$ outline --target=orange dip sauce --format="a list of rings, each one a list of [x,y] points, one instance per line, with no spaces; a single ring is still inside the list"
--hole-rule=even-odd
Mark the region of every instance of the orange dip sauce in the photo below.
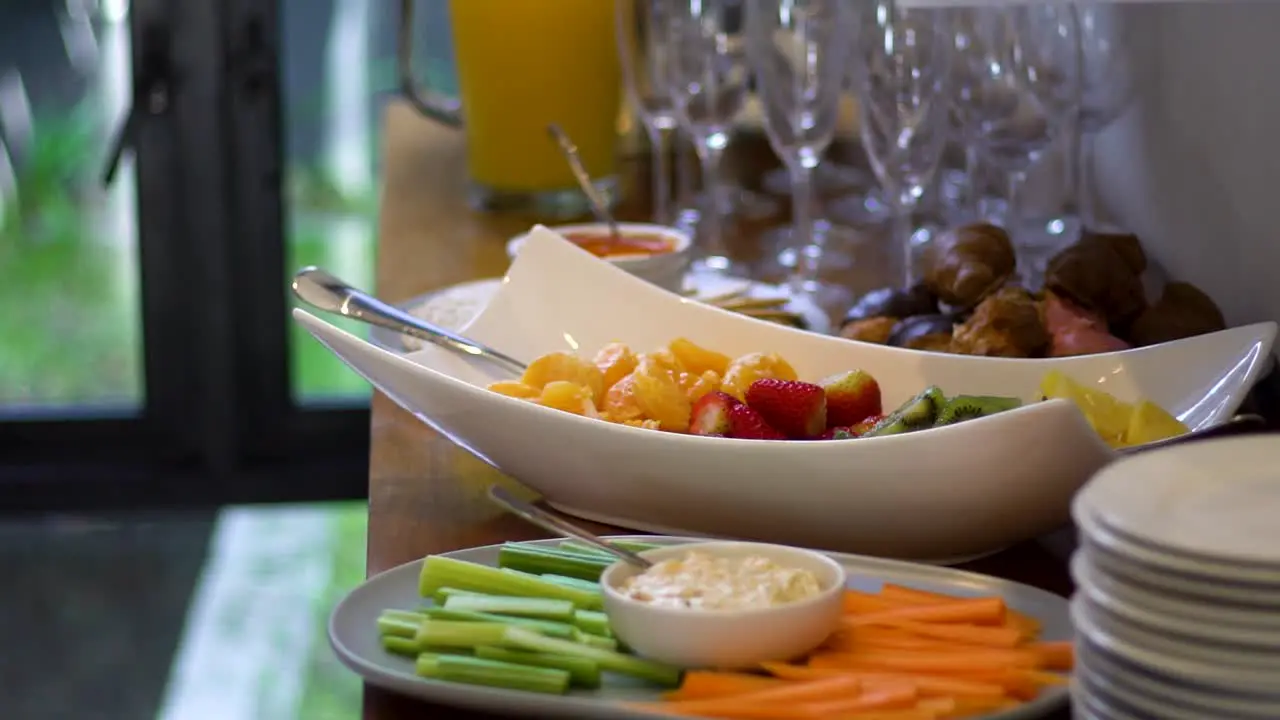
[[[654,234],[630,234],[623,232],[616,238],[605,232],[576,232],[563,235],[566,239],[600,258],[607,258],[623,256],[649,256],[672,252],[675,248],[675,243],[671,238]]]

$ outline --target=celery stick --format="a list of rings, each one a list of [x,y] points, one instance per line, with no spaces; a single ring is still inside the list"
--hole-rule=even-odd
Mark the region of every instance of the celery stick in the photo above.
[[[612,637],[613,633],[606,614],[602,612],[585,610],[575,610],[572,619],[573,625],[585,632],[604,637]]]
[[[570,624],[556,621],[506,616],[487,613],[451,610],[441,607],[425,607],[422,612],[427,617],[443,620],[510,624],[528,628],[551,637],[559,637],[567,639],[574,639],[581,630]]]
[[[585,688],[599,688],[601,678],[599,666],[594,662],[585,658],[510,650],[500,647],[482,646],[475,649],[476,657],[491,660],[523,665],[556,668],[567,671],[570,675],[571,684]]]
[[[432,597],[439,588],[449,587],[496,595],[510,595],[526,597],[540,597],[569,600],[578,608],[597,610],[603,608],[600,594],[556,584],[537,577],[528,577],[503,572],[496,568],[439,556],[432,556],[425,559],[419,581],[420,596]]]
[[[666,686],[676,686],[679,682],[681,673],[678,669],[632,656],[624,655],[617,652],[569,641],[547,637],[516,627],[507,627],[501,646],[506,648],[589,659],[597,663],[601,669],[634,676]]]
[[[529,666],[465,656],[446,654],[423,653],[419,655],[416,664],[416,674],[425,677],[445,681],[552,694],[564,694],[567,690],[571,679],[568,671],[556,668]]]
[[[576,631],[572,638],[575,642],[592,647],[610,650],[616,650],[618,646],[618,642],[614,639],[585,632],[575,628]]]
[[[595,593],[600,593],[600,587],[598,582],[592,581],[550,573],[545,573],[539,576],[543,580],[573,588],[576,588]]]
[[[377,627],[380,635],[411,638],[415,637],[423,618],[413,619],[408,619],[383,613],[377,620]]]
[[[429,648],[470,648],[481,645],[492,645],[500,643],[507,628],[512,626],[501,623],[490,623],[426,619],[419,626],[415,638],[419,648],[425,650]],[[534,635],[536,631],[530,630]]]
[[[604,569],[613,563],[613,559],[562,552],[550,548],[532,547],[509,543],[502,547],[499,553],[499,565],[503,568],[517,570],[535,574],[554,573],[590,581],[598,580]]]
[[[382,635],[381,640],[384,649],[393,654],[414,658],[419,654],[419,649],[416,641],[412,638],[387,635]]]
[[[447,598],[444,604],[444,609],[475,612],[483,612],[542,619],[570,621],[574,618],[574,604],[567,600],[538,598],[480,595],[455,595]]]
[[[458,595],[483,595],[483,593],[467,590],[461,590],[457,588],[449,587],[441,587],[436,590],[431,597],[437,604],[442,606],[446,601],[450,597]]]

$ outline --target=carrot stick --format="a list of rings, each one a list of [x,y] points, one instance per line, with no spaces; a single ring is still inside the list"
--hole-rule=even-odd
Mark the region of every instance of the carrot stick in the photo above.
[[[857,711],[902,708],[907,708],[915,704],[918,696],[916,689],[909,683],[884,684],[853,697],[830,700],[823,702],[806,702],[801,706],[808,710],[817,712],[819,716],[825,718]]]
[[[905,605],[899,602],[894,602],[881,596],[854,590],[846,590],[842,597],[843,612],[849,614],[873,612],[885,610]]]
[[[944,594],[931,592],[894,584],[885,583],[881,589],[880,596],[888,603],[913,604],[927,604],[950,601],[956,598]],[[1039,621],[1031,617],[1013,610],[1007,610],[1006,625],[1023,633],[1026,638],[1033,638],[1038,636],[1041,630],[1041,625]]]
[[[702,699],[737,695],[779,686],[783,682],[777,679],[745,673],[708,671],[687,671],[678,689],[664,694],[664,699],[671,701]]]
[[[1006,610],[1003,600],[997,597],[957,599],[930,605],[905,606],[861,614],[847,615],[840,619],[843,626],[850,627],[879,624],[886,621],[907,620],[923,622],[997,625],[1004,622]]]
[[[717,704],[705,706],[686,706],[692,703],[643,703],[631,704],[632,708],[662,713],[682,715],[701,718],[715,718],[725,720],[829,720],[805,705],[788,704],[780,702],[764,702],[746,701],[732,697],[712,700],[699,701]]]
[[[1068,671],[1074,667],[1074,649],[1071,641],[1052,641],[1032,644],[1031,649],[1041,657],[1041,667],[1046,669]]]
[[[824,718],[824,720],[939,720],[940,715],[932,711],[915,708],[908,709],[857,711],[839,714],[833,717]]]
[[[861,672],[842,669],[792,665],[783,663],[764,663],[763,668],[776,677],[791,680],[807,680],[844,674],[854,677],[867,687],[886,682],[905,682],[914,685],[921,696],[937,696],[987,698],[996,699],[1004,697],[1004,689],[1000,684],[975,682],[946,676],[933,676],[922,674]]]
[[[797,682],[782,683],[774,687],[750,691],[728,696],[650,704],[664,712],[692,714],[696,711],[703,710],[713,711],[725,705],[771,703],[787,703],[828,700],[857,695],[860,685],[856,678],[847,676],[833,676],[833,677]]]
[[[834,650],[847,652],[867,648],[874,648],[927,651],[936,650],[946,651],[962,647],[955,644],[923,637],[913,636],[908,633],[892,634],[867,634],[845,631],[838,632],[827,639],[824,643],[824,647]]]
[[[816,667],[831,667],[864,670],[882,670],[927,673],[963,673],[969,671],[999,671],[1014,668],[1035,669],[1039,659],[1034,653],[1014,650],[982,650],[953,652],[920,652],[871,649],[858,651],[839,653],[819,653],[810,657],[810,664]]]
[[[1005,648],[1013,648],[1019,645],[1022,639],[1022,634],[1013,628],[958,624],[924,623],[907,620],[886,619],[881,621],[882,624],[926,638],[951,641],[964,644]]]

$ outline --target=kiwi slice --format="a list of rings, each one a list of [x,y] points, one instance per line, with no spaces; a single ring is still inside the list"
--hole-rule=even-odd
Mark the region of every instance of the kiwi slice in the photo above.
[[[930,386],[895,410],[869,431],[862,437],[872,437],[904,433],[932,427],[940,410],[947,402],[945,395],[938,386]]]
[[[1017,398],[992,396],[970,396],[960,395],[949,400],[942,406],[937,415],[934,426],[948,425],[1013,409],[1022,406],[1022,401]]]

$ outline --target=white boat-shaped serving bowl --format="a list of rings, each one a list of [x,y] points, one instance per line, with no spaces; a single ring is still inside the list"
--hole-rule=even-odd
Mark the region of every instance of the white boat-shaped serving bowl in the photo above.
[[[634,428],[581,417],[492,393],[483,386],[506,375],[498,366],[431,346],[405,356],[384,350],[298,309],[294,316],[323,344],[395,401],[452,440],[543,495],[554,506],[572,515],[642,530],[738,538],[900,558],[942,560],[989,552],[1053,529],[1067,521],[1072,494],[1115,455],[1066,401],[1038,402],[1013,411],[942,428],[866,440],[803,442],[755,441],[688,436]],[[462,332],[525,362],[557,349],[593,353],[607,342],[622,341],[639,351],[655,349],[680,336],[732,356],[762,351],[781,353],[805,380],[860,367],[877,378],[888,410],[933,383],[949,394],[1007,395],[1035,401],[1043,375],[1053,368],[1126,400],[1153,399],[1195,429],[1230,418],[1258,376],[1275,338],[1275,323],[1256,324],[1168,344],[1110,354],[1043,360],[1011,360],[928,353],[862,343],[795,330],[689,301],[610,266],[546,229],[534,228],[491,303]]]

